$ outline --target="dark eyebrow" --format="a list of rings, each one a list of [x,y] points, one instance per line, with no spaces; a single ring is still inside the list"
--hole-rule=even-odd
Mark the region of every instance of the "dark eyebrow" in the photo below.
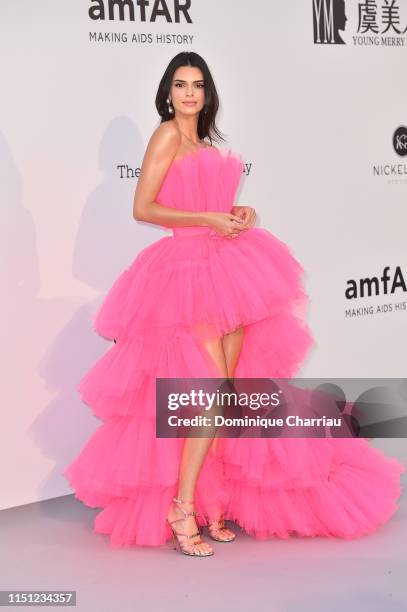
[[[183,82],[183,83],[187,82],[187,81],[179,79],[174,79],[174,83],[175,81],[178,82]],[[201,79],[199,80],[192,81],[195,83],[198,82],[202,82],[205,80]]]

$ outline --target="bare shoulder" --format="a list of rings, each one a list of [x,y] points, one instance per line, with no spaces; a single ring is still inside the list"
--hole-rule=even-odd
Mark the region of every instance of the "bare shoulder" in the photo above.
[[[167,160],[168,164],[172,160],[179,148],[181,141],[181,136],[178,128],[171,120],[162,123],[155,129],[151,136],[147,146],[144,158],[148,161],[150,160],[161,161]]]
[[[173,120],[169,120],[162,123],[156,128],[152,134],[151,139],[172,140],[178,141],[180,144],[181,140],[181,136],[179,128]]]

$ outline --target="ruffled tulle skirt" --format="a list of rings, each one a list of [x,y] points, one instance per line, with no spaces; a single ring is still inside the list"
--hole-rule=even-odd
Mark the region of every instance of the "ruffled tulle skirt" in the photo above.
[[[94,317],[94,330],[104,337],[115,341],[103,356],[79,381],[78,390],[83,400],[103,422],[64,472],[78,499],[88,506],[102,508],[95,520],[94,531],[109,535],[111,546],[163,545],[171,534],[166,518],[172,497],[177,493],[178,472],[184,440],[180,438],[156,438],[156,378],[205,378],[222,376],[205,347],[205,341],[223,336],[239,327],[244,326],[243,344],[234,377],[293,377],[314,343],[304,320],[307,298],[302,286],[303,269],[284,243],[264,229],[253,227],[231,240],[198,228],[181,228],[172,236],[165,237],[144,249],[114,283]],[[208,452],[197,481],[195,503],[201,525],[221,514],[237,523],[248,533],[260,540],[270,536],[287,537],[292,533],[353,538],[372,532],[396,511],[403,465],[372,447],[363,439],[218,439]]]

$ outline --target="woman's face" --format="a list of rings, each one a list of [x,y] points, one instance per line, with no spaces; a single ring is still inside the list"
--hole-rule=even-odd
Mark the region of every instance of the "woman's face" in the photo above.
[[[205,93],[203,75],[201,70],[197,67],[185,66],[177,68],[173,76],[172,84],[170,90],[170,99],[175,112],[188,115],[192,115],[200,112],[204,105],[205,101]]]

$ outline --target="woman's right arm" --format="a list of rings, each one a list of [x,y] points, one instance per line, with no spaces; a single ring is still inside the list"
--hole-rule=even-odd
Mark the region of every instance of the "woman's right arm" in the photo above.
[[[143,160],[134,198],[133,209],[133,217],[137,220],[148,222],[163,226],[175,227],[192,226],[205,226],[212,227],[224,234],[235,233],[244,227],[242,221],[238,216],[228,213],[214,213],[203,211],[187,211],[165,206],[155,201],[156,196],[160,189],[162,182],[179,147],[181,138],[177,128],[169,123],[169,121],[161,124],[153,133],[148,144]]]

